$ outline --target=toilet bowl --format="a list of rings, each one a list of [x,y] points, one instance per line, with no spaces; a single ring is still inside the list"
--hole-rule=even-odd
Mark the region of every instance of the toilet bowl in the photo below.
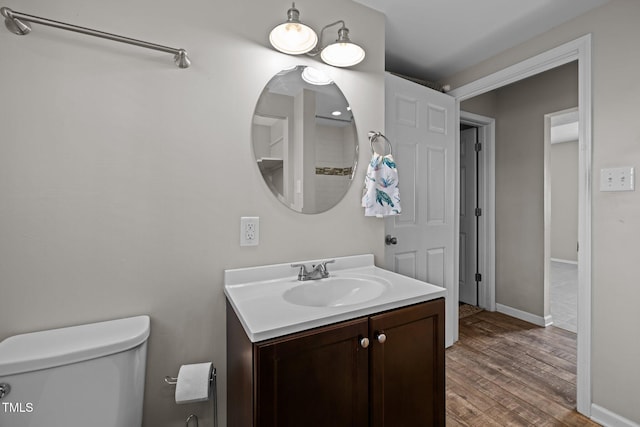
[[[147,341],[150,330],[150,320],[147,315],[71,327],[17,335],[0,342],[0,395],[5,394],[0,399],[0,427],[141,427],[146,363]]]

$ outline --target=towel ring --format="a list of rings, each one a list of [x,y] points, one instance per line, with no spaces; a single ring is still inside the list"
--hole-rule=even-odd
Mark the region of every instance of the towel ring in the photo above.
[[[389,151],[389,155],[392,155],[392,145],[390,141],[386,138],[387,137],[380,132],[369,131],[369,137],[372,154],[378,154],[374,148],[373,144],[376,142],[379,137],[383,138],[388,146]],[[383,155],[385,155],[383,150],[382,156]]]

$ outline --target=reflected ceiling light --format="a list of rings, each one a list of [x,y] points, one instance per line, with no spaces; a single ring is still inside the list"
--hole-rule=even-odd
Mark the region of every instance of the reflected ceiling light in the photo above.
[[[342,113],[341,112],[336,110],[337,111],[333,111],[331,114],[334,116],[340,116]]]
[[[269,39],[274,48],[284,53],[296,55],[305,54],[312,56],[320,55],[321,59],[328,64],[337,67],[350,67],[362,62],[365,56],[364,49],[350,40],[349,31],[341,19],[322,28],[319,40],[315,32],[309,27],[301,23],[299,19],[299,12],[294,3],[287,13],[288,18],[286,22],[277,26],[271,31]],[[341,23],[336,41],[326,46],[321,45],[324,31],[328,28]]]
[[[312,50],[316,45],[318,41],[317,33],[307,25],[301,23],[299,19],[299,10],[295,8],[295,3],[292,3],[292,7],[287,11],[287,21],[275,27],[271,32],[269,38],[270,42],[274,48],[284,53],[296,55],[306,53]]]
[[[306,82],[313,85],[327,85],[333,83],[332,79],[328,75],[321,71],[312,67],[305,67],[301,74],[302,79]]]

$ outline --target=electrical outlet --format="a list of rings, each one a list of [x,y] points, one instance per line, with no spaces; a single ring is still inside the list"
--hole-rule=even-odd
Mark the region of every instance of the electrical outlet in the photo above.
[[[257,246],[259,243],[259,217],[241,217],[240,238],[240,246]]]

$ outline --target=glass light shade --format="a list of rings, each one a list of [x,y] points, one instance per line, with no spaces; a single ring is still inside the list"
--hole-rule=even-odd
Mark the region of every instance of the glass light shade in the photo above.
[[[347,67],[355,65],[361,62],[365,56],[365,51],[359,46],[350,42],[342,42],[338,41],[324,48],[321,53],[321,57],[324,62],[330,65],[338,67]]]
[[[284,53],[295,55],[303,54],[308,52],[316,46],[318,39],[317,35],[313,29],[299,22],[286,22],[275,27],[271,32],[269,38],[270,42],[274,48]]]

